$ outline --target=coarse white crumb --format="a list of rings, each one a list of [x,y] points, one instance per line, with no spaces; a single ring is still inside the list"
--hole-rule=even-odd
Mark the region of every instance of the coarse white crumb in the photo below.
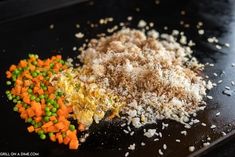
[[[73,48],[73,51],[76,51],[77,49],[77,47],[75,45]]]
[[[133,136],[134,135],[134,131],[133,130],[130,134],[130,136]]]
[[[217,83],[219,84],[223,82],[223,80],[219,80]]]
[[[186,13],[186,11],[185,10],[181,10],[180,14],[181,12],[181,15],[185,15]]]
[[[202,29],[198,30],[198,34],[201,35],[205,34],[204,33],[204,31],[205,30]]]
[[[129,152],[126,152],[125,155],[125,157],[128,157],[129,156]]]
[[[145,146],[146,144],[143,142],[141,142],[141,146]]]
[[[217,73],[213,73],[213,75],[217,77],[219,75]]]
[[[147,32],[147,34],[150,38],[151,37],[155,39],[159,38],[159,32],[158,32],[155,30],[151,30]]]
[[[218,112],[217,111],[216,116],[219,116],[220,114],[220,112]]]
[[[210,145],[210,142],[207,142],[203,143],[203,146],[205,147]]]
[[[167,145],[165,144],[163,144],[163,149],[166,150],[167,149]]]
[[[155,26],[154,25],[154,22],[150,22],[149,25],[151,27]]]
[[[179,139],[174,140],[178,143],[180,143],[182,141]]]
[[[136,144],[135,143],[131,144],[128,148],[130,150],[135,150],[135,148]]]
[[[207,98],[211,100],[213,99],[213,97],[208,95]]]
[[[216,45],[216,48],[219,50],[223,48],[219,45]]]
[[[216,125],[211,125],[210,129],[211,128],[212,129],[216,128]]]
[[[189,146],[189,151],[192,152],[195,150],[195,146]]]
[[[144,20],[140,20],[138,24],[139,29],[140,28],[144,28],[147,24]]]
[[[52,24],[48,27],[51,29],[54,29],[54,24]]]
[[[75,37],[79,38],[83,38],[84,36],[84,34],[80,32],[78,33],[77,34],[76,32]]]
[[[158,150],[159,155],[164,155],[161,149]]]
[[[231,81],[231,85],[234,86],[235,84],[235,82],[233,81]]]
[[[223,44],[227,47],[230,47],[230,44],[228,43]]]
[[[185,130],[180,132],[181,134],[186,136],[187,135],[187,131]]]
[[[124,123],[119,126],[123,127],[126,126],[126,123]]]
[[[132,16],[128,16],[127,19],[129,21],[130,21],[134,18]]]
[[[224,132],[221,132],[223,136],[228,135]]]
[[[232,67],[235,67],[235,63],[232,63]]]
[[[126,130],[124,129],[123,128],[123,132],[127,134],[130,132]]]
[[[155,137],[154,142],[159,141],[159,140],[160,139],[156,138]]]
[[[80,28],[80,25],[78,24],[76,24],[76,28]]]
[[[160,4],[160,0],[155,0],[155,4],[158,5]]]
[[[144,133],[144,137],[145,136],[149,138],[153,137],[156,133],[156,129],[148,129],[148,131]]]
[[[229,86],[225,86],[225,89],[230,90],[231,88]]]

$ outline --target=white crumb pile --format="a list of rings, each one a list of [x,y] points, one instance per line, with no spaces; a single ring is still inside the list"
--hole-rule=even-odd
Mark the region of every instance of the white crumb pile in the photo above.
[[[98,84],[101,88],[120,97],[125,104],[122,108],[120,115],[135,127],[137,128],[149,123],[154,123],[159,119],[171,119],[179,122],[185,124],[189,123],[190,115],[205,108],[205,103],[203,99],[206,95],[206,90],[211,88],[205,80],[199,75],[203,69],[203,65],[198,63],[196,59],[191,56],[192,50],[186,45],[185,41],[183,46],[176,41],[177,36],[165,34],[159,35],[154,29],[146,33],[137,30],[125,28],[110,36],[102,37],[99,39],[92,39],[85,50],[84,49],[79,57],[84,64],[83,67],[88,72],[83,77]]]

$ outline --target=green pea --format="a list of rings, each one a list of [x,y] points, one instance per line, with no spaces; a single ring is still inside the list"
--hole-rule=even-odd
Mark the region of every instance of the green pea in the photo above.
[[[50,114],[53,116],[57,116],[57,114],[55,113]]]
[[[45,133],[44,132],[43,130],[39,130],[37,133],[39,134],[37,135],[41,135]]]
[[[44,99],[45,96],[44,95],[40,95],[39,97],[40,99]]]
[[[57,104],[54,104],[54,106],[57,110],[59,108],[59,104],[55,103]]]
[[[27,122],[30,123],[32,122],[32,118],[31,117],[27,119]]]
[[[27,108],[28,105],[27,104],[23,104],[23,107],[26,108]]]
[[[49,116],[51,116],[52,113],[50,111],[46,111],[46,115]]]
[[[11,81],[6,81],[7,86],[8,85],[11,85]]]
[[[33,94],[30,98],[31,100],[35,100],[36,98]]]
[[[16,76],[14,75],[13,74],[12,79],[15,83],[16,79]]]
[[[44,119],[45,122],[49,122],[50,118],[51,117],[45,116]]]
[[[13,103],[17,103],[17,99],[13,99]]]
[[[11,100],[14,98],[10,95],[8,95],[8,99]]]
[[[37,61],[33,61],[32,63],[33,65],[37,65]]]
[[[18,107],[16,105],[13,109],[13,111],[17,112],[18,111]]]
[[[62,60],[59,61],[62,65],[66,63]]]
[[[16,96],[16,99],[19,100],[21,98],[18,96]]]
[[[40,102],[40,98],[38,96],[36,99],[36,102]]]
[[[18,75],[19,75],[20,71],[17,69],[16,68],[13,72],[13,74]]]
[[[58,120],[56,119],[52,122],[54,123],[58,123]]]
[[[37,72],[32,72],[31,76],[32,75],[34,77],[36,77],[38,75]]]
[[[47,112],[51,110],[50,109],[49,107],[45,107],[45,111]]]
[[[6,94],[7,95],[12,93],[8,90],[5,92]]]
[[[33,125],[35,125],[36,123],[33,119],[31,123]]]
[[[50,132],[48,133],[49,137],[53,136],[55,134],[52,132]]]
[[[50,68],[53,68],[54,67],[54,63],[51,63],[50,66]]]
[[[42,126],[42,122],[41,121],[37,123],[38,127],[41,127]]]
[[[56,111],[57,113],[57,109],[55,107],[51,109],[51,112],[55,113]]]
[[[75,126],[71,124],[69,127],[70,130],[73,131],[75,130]]]
[[[66,137],[66,133],[64,132],[62,132],[62,137],[65,138]]]
[[[34,92],[33,91],[30,87],[28,90],[29,95],[30,94]]]
[[[46,139],[46,135],[45,134],[41,134],[40,137],[43,141],[44,140]]]
[[[42,88],[44,91],[48,89],[46,88],[48,87],[44,86]]]

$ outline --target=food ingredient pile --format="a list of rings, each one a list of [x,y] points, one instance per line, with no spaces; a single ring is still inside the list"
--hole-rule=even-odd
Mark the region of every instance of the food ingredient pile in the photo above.
[[[94,122],[99,123],[100,120],[105,119],[111,120],[114,118],[120,118],[138,128],[146,124],[153,123],[160,119],[171,119],[187,125],[190,119],[190,115],[204,109],[206,104],[203,100],[207,89],[211,89],[212,86],[210,82],[206,82],[201,75],[204,66],[198,63],[196,59],[191,56],[192,52],[190,47],[177,43],[177,36],[164,34],[158,37],[156,31],[150,31],[147,36],[143,31],[125,28],[119,31],[110,36],[102,37],[99,39],[92,39],[85,49],[78,56],[83,65],[77,68],[66,66],[60,56],[45,60],[41,60],[34,56],[30,56],[29,60],[21,60],[18,66],[11,66],[7,74],[7,78],[11,79],[15,83],[11,91],[7,91],[8,98],[16,103],[14,110],[19,112],[24,120],[30,123],[29,132],[37,132],[42,139],[46,138],[47,133],[52,141],[58,140],[59,143],[69,144],[70,149],[78,149],[78,144],[77,131],[83,131],[88,128]],[[72,119],[77,120],[78,127],[76,128],[71,122]]]

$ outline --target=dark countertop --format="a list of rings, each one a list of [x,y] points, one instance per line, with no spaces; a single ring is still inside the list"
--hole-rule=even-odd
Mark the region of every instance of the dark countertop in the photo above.
[[[231,80],[235,79],[235,73],[230,66],[235,60],[235,0],[161,0],[159,6],[156,6],[154,0],[97,0],[92,6],[76,4],[81,0],[43,0],[34,2],[26,0],[9,0],[0,2],[0,44],[1,84],[5,82],[4,72],[9,65],[16,62],[31,52],[38,52],[43,58],[59,52],[64,56],[75,56],[71,49],[74,45],[79,46],[85,41],[79,41],[74,37],[74,33],[78,30],[74,27],[77,22],[82,25],[82,31],[86,34],[88,38],[94,37],[97,33],[105,30],[105,28],[90,29],[87,25],[87,21],[97,21],[99,18],[113,16],[117,22],[125,21],[127,16],[132,15],[135,20],[130,25],[132,28],[141,19],[148,21],[154,21],[158,30],[164,32],[164,26],[168,26],[169,30],[178,29],[184,31],[189,38],[194,40],[197,44],[194,55],[203,63],[208,62],[216,64],[214,68],[204,70],[211,77],[213,81],[218,81],[219,78],[213,77],[213,71],[217,72],[226,71],[224,82],[210,93],[214,96],[214,101],[208,101],[208,107],[204,112],[200,112],[198,118],[210,124],[216,124],[217,128],[214,130],[197,125],[190,130],[190,136],[184,139],[182,146],[173,145],[166,156],[175,156],[175,151],[179,157],[189,154],[187,148],[189,144],[195,144],[197,149],[201,148],[201,140],[208,135],[214,140],[222,137],[221,131],[229,132],[235,128],[235,109],[234,104],[235,100],[234,96],[229,97],[222,94],[223,89]],[[12,104],[6,101],[3,93],[6,88],[4,85],[1,90],[1,94],[0,119],[8,119],[3,123],[8,129],[0,129],[0,151],[23,150],[32,150],[41,151],[44,156],[78,156],[82,157],[101,156],[103,157],[112,155],[114,157],[123,156],[125,151],[118,151],[117,148],[122,146],[127,147],[130,141],[140,141],[142,137],[140,137],[141,132],[137,133],[134,139],[130,139],[121,133],[117,127],[105,123],[100,129],[101,135],[93,135],[89,141],[81,147],[81,152],[70,152],[64,149],[64,147],[38,140],[37,135],[28,135],[25,130],[26,126],[15,113],[10,112]],[[213,149],[202,156],[225,157],[235,156],[235,140],[233,136],[228,142]],[[141,157],[145,155],[150,157],[155,155],[158,145],[148,140],[149,147],[138,149],[129,156]],[[206,42],[207,38],[214,36],[218,37],[222,43],[229,42],[232,47],[219,51]],[[183,127],[175,122],[171,122],[172,126],[166,134],[170,133],[172,138],[176,137],[178,132]],[[203,37],[199,36],[195,27],[198,21],[203,21],[206,34]],[[180,19],[191,25],[191,28],[185,28],[179,24]],[[55,30],[49,30],[49,24],[55,24]],[[101,133],[108,127],[110,130],[111,134]],[[215,113],[221,111],[221,117],[216,118]],[[187,11],[185,16],[180,15],[181,10]],[[165,138],[165,142],[171,143],[172,139]],[[116,136],[120,138],[120,141],[115,141]],[[140,8],[140,12],[136,12],[136,8]],[[92,130],[96,132],[95,125]],[[99,144],[104,142],[104,146]]]

